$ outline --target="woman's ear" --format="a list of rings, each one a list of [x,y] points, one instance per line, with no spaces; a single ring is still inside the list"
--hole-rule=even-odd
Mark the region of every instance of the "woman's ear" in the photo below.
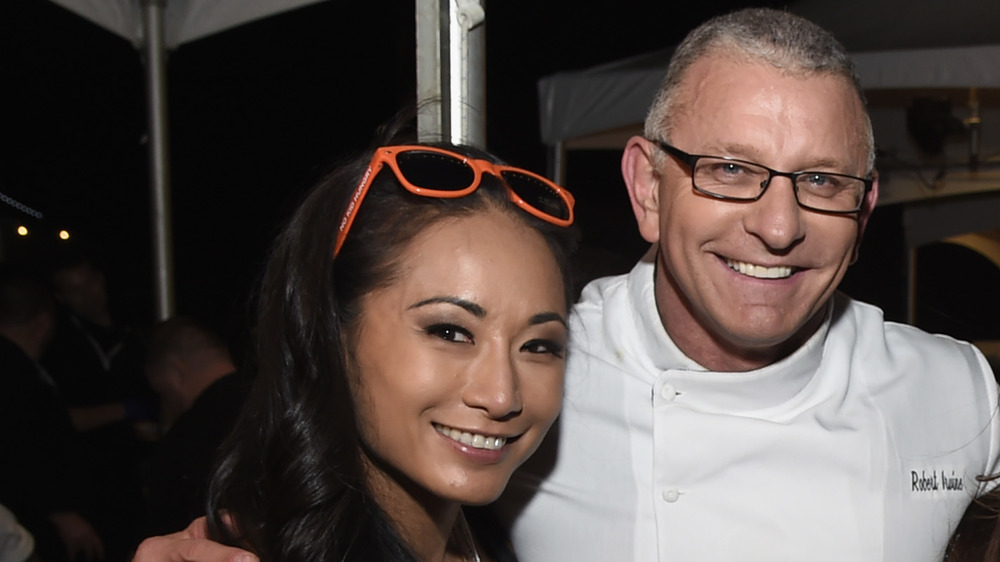
[[[659,240],[659,195],[660,175],[653,158],[654,151],[658,149],[650,142],[641,136],[634,136],[627,142],[622,159],[622,173],[627,189],[640,234],[647,242],[654,243]]]

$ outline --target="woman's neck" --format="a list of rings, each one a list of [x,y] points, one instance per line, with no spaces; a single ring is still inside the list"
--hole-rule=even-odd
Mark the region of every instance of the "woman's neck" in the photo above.
[[[431,562],[445,561],[452,562],[471,560],[475,558],[475,547],[469,543],[467,526],[464,521],[459,503],[441,498],[413,485],[404,485],[388,474],[369,463],[369,484],[376,500],[403,540],[420,560]]]

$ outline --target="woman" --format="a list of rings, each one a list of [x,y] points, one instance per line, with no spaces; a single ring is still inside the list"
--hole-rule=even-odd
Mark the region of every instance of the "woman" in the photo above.
[[[570,290],[568,259],[574,198],[562,188],[530,172],[501,165],[489,155],[463,147],[384,146],[332,173],[311,192],[278,239],[262,283],[257,333],[255,386],[210,489],[208,528],[212,538],[248,549],[264,560],[502,560],[508,555],[482,528],[470,529],[460,506],[488,504],[499,496],[514,469],[534,451],[560,409]],[[184,534],[144,542],[135,559],[183,558],[183,549],[220,548],[206,541],[186,542],[198,524]]]

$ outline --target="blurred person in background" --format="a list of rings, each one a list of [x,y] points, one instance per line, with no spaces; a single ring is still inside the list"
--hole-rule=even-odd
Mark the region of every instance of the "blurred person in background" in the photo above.
[[[226,344],[213,332],[192,318],[175,317],[155,325],[148,338],[145,372],[151,386],[161,398],[161,437],[153,446],[144,480],[147,534],[163,534],[184,529],[192,519],[204,514],[208,483],[219,449],[235,423],[246,394],[246,383],[238,373],[236,365]]]
[[[94,560],[104,558],[104,544],[88,520],[80,513],[85,510],[83,498],[87,482],[84,475],[77,470],[76,435],[54,385],[38,361],[51,338],[54,326],[53,303],[43,284],[17,267],[9,265],[0,266],[0,413],[0,501],[35,538],[35,551],[44,562],[85,559]]]
[[[141,536],[142,501],[140,479],[140,461],[149,450],[149,441],[154,438],[157,397],[149,387],[143,372],[143,348],[140,336],[128,326],[116,321],[112,313],[105,275],[94,259],[75,247],[54,254],[50,270],[53,293],[58,304],[56,333],[41,361],[54,380],[67,407],[81,442],[80,465],[90,485],[88,503],[93,522],[104,538],[110,560],[126,560]]]

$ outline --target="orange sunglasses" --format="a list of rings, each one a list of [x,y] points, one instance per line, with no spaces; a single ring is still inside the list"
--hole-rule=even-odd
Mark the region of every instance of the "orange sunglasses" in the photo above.
[[[515,167],[496,164],[487,160],[472,158],[443,148],[415,145],[383,146],[377,149],[350,201],[339,226],[333,257],[337,256],[345,240],[362,202],[376,175],[386,164],[392,170],[401,185],[411,193],[422,196],[440,198],[459,198],[470,194],[479,187],[485,172],[498,178],[504,183],[511,201],[529,214],[552,224],[565,227],[573,223],[574,198],[568,191],[543,176]]]

